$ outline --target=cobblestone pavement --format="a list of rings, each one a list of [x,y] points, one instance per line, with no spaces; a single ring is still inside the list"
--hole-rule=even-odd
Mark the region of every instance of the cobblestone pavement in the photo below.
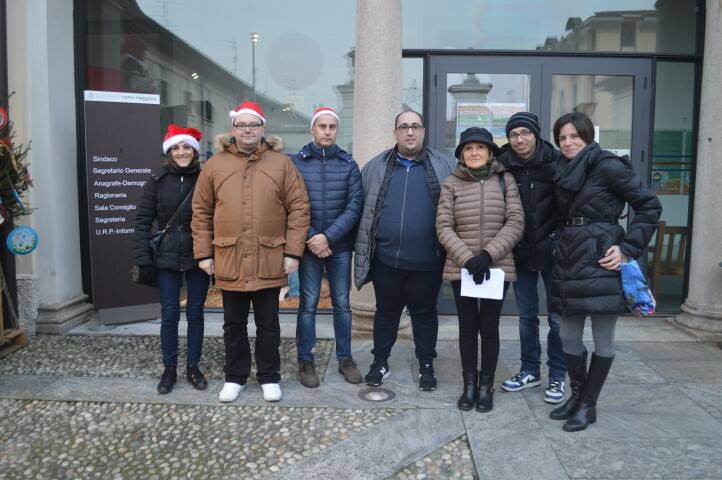
[[[26,347],[0,363],[0,374],[48,376],[75,376],[137,378],[158,378],[163,370],[160,354],[160,337],[146,336],[38,336]],[[222,380],[225,355],[222,338],[212,337],[204,339],[203,352],[200,366],[207,378]],[[296,356],[296,345],[294,339],[282,339],[280,349],[283,381],[297,380],[298,376]],[[321,377],[325,374],[325,370],[334,341],[326,339],[318,339],[315,349],[317,372]],[[185,339],[181,338],[179,344],[179,374],[183,374],[186,354]],[[251,344],[251,352],[255,351],[253,338]],[[253,360],[252,372],[255,372],[255,360]]]
[[[156,405],[147,404],[0,400],[0,443],[2,450],[0,457],[0,477],[7,479],[95,479],[256,478],[261,478],[348,438],[350,434],[367,430],[393,416],[392,410],[375,410],[372,415],[361,409],[294,408]]]
[[[561,423],[548,419],[551,406],[543,402],[543,387],[510,394],[497,389],[492,413],[459,412],[455,404],[460,389],[458,345],[454,340],[438,341],[435,367],[439,382],[436,392],[419,393],[413,341],[399,338],[390,361],[393,374],[378,392],[345,382],[334,366],[332,339],[319,339],[316,347],[317,369],[324,379],[319,388],[307,389],[297,383],[294,339],[281,340],[283,399],[278,405],[263,402],[258,385],[251,385],[234,404],[219,404],[216,395],[221,386],[224,350],[221,337],[206,337],[202,365],[210,381],[209,389],[199,393],[182,380],[171,395],[157,395],[154,382],[161,370],[159,337],[94,335],[35,336],[30,345],[0,362],[0,479],[236,479],[421,479],[531,478],[560,480],[605,478],[614,480],[671,479],[721,480],[722,453],[722,350],[715,345],[688,341],[618,341],[614,366],[600,399],[598,422],[583,432],[572,434],[561,431]],[[505,341],[501,346],[497,384],[518,366],[518,343]],[[371,339],[354,337],[353,355],[363,369],[373,359]],[[367,399],[384,392],[383,401],[371,402]],[[509,457],[522,446],[526,455]]]
[[[408,480],[437,479],[441,478],[448,479],[477,480],[478,478],[472,458],[472,453],[466,436],[464,435],[396,473],[390,480]]]

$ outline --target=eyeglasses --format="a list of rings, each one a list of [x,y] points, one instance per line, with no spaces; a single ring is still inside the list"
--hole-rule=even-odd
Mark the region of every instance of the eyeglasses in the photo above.
[[[509,140],[514,141],[515,141],[520,137],[528,137],[533,134],[533,132],[527,129],[525,129],[519,132],[513,132],[509,134]]]
[[[409,131],[410,130],[414,133],[418,133],[420,130],[424,128],[424,126],[419,124],[413,123],[415,124],[410,125],[406,124],[402,124],[397,127],[396,127],[398,131],[405,132]]]
[[[263,125],[259,123],[251,123],[249,124],[242,123],[238,124],[234,124],[233,127],[240,131],[247,130],[245,129],[253,131],[260,129],[259,128]]]

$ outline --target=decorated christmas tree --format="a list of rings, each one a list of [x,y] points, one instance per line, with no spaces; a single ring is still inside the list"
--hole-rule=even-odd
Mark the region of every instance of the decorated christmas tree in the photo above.
[[[2,224],[9,219],[15,220],[22,215],[29,215],[31,211],[24,198],[26,193],[33,185],[28,170],[27,155],[30,149],[30,143],[26,146],[14,142],[15,138],[13,123],[9,121],[7,111],[0,107],[0,219]]]

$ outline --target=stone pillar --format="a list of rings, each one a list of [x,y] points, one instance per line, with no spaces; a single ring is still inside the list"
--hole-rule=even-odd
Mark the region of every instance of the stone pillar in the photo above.
[[[393,121],[401,107],[401,0],[357,0],[357,32],[356,36],[353,123],[353,151],[354,157],[361,167],[378,153],[391,147],[395,142]],[[372,330],[373,315],[375,310],[375,301],[372,287],[367,284],[360,292],[352,288],[351,299],[354,331],[367,332]]]
[[[29,0],[22,2],[7,2],[8,24],[8,52],[9,90],[15,92],[10,103],[10,116],[15,121],[19,142],[33,141],[29,156],[30,170],[34,183],[29,203],[36,210],[22,221],[38,230],[40,237],[38,249],[32,254],[17,261],[19,277],[19,298],[31,305],[37,313],[27,311],[28,304],[20,308],[25,318],[37,317],[37,333],[61,333],[86,320],[93,308],[86,300],[82,285],[78,195],[78,163],[76,125],[75,58],[73,0]]]
[[[722,339],[722,246],[722,216],[719,209],[720,194],[719,181],[722,176],[722,136],[720,129],[722,118],[722,96],[718,94],[719,79],[722,74],[722,9],[719,0],[706,0],[706,21],[701,98],[695,185],[693,230],[691,248],[688,296],[681,308],[682,312],[675,321],[701,339]]]

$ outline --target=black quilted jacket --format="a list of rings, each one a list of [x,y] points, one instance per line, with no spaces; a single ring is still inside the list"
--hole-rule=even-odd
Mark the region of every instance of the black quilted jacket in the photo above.
[[[629,257],[638,258],[643,254],[656,228],[662,209],[659,201],[634,173],[631,165],[626,157],[619,157],[603,149],[595,142],[586,147],[571,161],[562,158],[555,178],[557,207],[561,213],[557,244],[553,254],[551,310],[564,315],[621,313],[626,311],[619,272],[604,269],[598,263],[610,246],[619,245],[622,252]],[[626,233],[618,220],[627,201],[634,213]],[[587,224],[578,226],[566,226],[566,219],[571,217],[585,217]]]
[[[500,161],[513,175],[517,183],[525,214],[525,229],[523,238],[514,249],[514,260],[517,271],[523,270],[530,271],[548,270],[551,266],[552,260],[551,235],[555,231],[556,207],[554,198],[555,190],[553,182],[559,160],[562,156],[551,144],[539,138],[534,154],[530,159],[525,161],[516,156],[508,144],[503,147],[499,157]]]

